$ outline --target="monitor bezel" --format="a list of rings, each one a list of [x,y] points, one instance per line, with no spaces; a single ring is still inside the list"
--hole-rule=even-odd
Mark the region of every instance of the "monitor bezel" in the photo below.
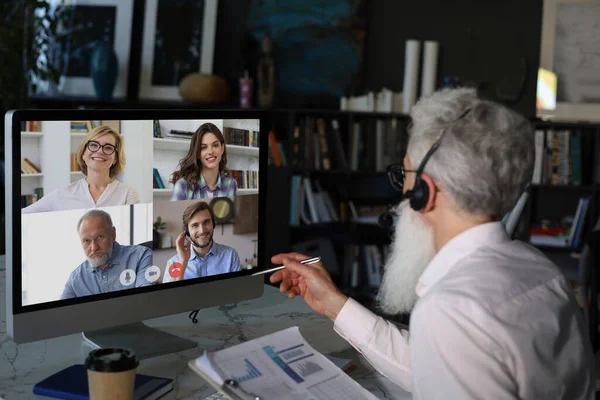
[[[180,120],[191,119],[195,120],[226,119],[258,119],[260,124],[259,175],[260,188],[258,192],[259,204],[257,259],[259,263],[264,259],[266,244],[263,233],[266,228],[266,208],[268,152],[269,140],[265,111],[257,110],[224,109],[216,110],[209,109],[197,110],[182,109],[174,110],[157,109],[135,110],[100,109],[82,110],[11,110],[6,115],[5,139],[7,154],[12,154],[12,160],[5,159],[6,221],[6,250],[11,253],[7,260],[6,271],[10,270],[12,285],[12,299],[12,315],[19,315],[39,311],[127,297],[139,294],[172,290],[177,288],[248,276],[270,266],[260,266],[254,269],[163,284],[123,290],[77,298],[26,305],[22,305],[22,255],[21,240],[15,240],[21,237],[21,209],[20,205],[21,187],[20,161],[21,157],[21,121],[57,121],[80,120]],[[8,129],[10,123],[12,130]]]

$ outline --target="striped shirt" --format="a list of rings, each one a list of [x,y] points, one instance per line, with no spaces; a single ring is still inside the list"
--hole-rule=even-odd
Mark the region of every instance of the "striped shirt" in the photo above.
[[[236,196],[237,192],[237,181],[230,176],[220,173],[216,183],[215,189],[212,192],[201,173],[197,184],[190,188],[185,178],[181,178],[175,182],[170,200],[172,201],[177,200],[200,199],[204,198],[221,197]]]

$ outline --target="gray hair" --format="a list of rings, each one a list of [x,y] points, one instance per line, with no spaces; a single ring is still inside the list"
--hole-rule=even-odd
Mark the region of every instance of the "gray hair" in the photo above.
[[[427,163],[424,171],[438,182],[439,186],[446,190],[460,209],[474,215],[484,215],[493,219],[500,219],[512,209],[521,194],[532,180],[535,153],[534,146],[534,133],[530,122],[515,112],[497,103],[478,98],[475,90],[462,88],[441,90],[421,99],[411,110],[412,124],[407,150],[413,169],[416,169],[433,143],[439,138],[445,128],[446,132],[438,148]],[[467,109],[471,110],[458,119]]]
[[[79,232],[79,229],[84,220],[91,218],[100,216],[104,218],[105,222],[109,228],[113,227],[113,223],[110,214],[103,210],[99,209],[92,209],[88,211],[79,219],[77,226],[77,232]]]

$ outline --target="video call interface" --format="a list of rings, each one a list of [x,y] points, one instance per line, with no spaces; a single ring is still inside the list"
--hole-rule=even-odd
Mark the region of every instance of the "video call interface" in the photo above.
[[[170,285],[174,282],[229,274],[257,267],[258,235],[259,151],[259,119],[211,120],[25,121],[21,123],[21,166],[22,302],[24,306],[155,285]]]

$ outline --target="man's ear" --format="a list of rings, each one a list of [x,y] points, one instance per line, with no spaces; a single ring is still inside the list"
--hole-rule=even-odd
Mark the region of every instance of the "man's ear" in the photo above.
[[[437,187],[435,183],[432,178],[428,175],[422,172],[421,176],[421,180],[427,185],[428,189],[428,197],[427,202],[425,206],[421,211],[423,212],[427,212],[431,211],[434,207],[436,199],[437,193]]]
[[[112,230],[112,237],[113,241],[116,241],[116,229],[113,225]]]

